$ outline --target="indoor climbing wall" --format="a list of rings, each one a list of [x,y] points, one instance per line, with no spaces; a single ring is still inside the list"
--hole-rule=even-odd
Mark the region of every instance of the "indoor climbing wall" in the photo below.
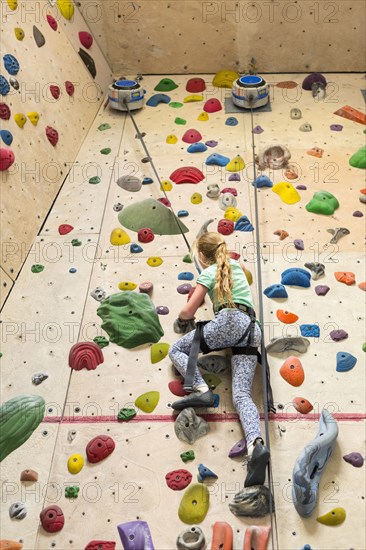
[[[168,205],[172,207],[190,244],[206,221],[210,230],[222,230],[233,254],[243,258],[253,280],[251,288],[258,307],[251,115],[235,108],[226,87],[235,76],[227,71],[212,80],[213,76],[147,76],[140,82],[146,92],[146,106],[134,116],[159,173],[159,182],[127,114],[101,107],[80,149],[73,172],[69,174],[36,240],[40,257],[29,256],[3,309],[2,338],[2,401],[13,403],[7,410],[6,443],[2,457],[2,538],[21,541],[23,548],[91,549],[90,540],[112,541],[122,549],[116,525],[134,521],[146,521],[156,550],[175,549],[178,534],[198,522],[211,549],[214,522],[223,521],[232,526],[234,550],[243,548],[244,535],[253,525],[270,526],[270,515],[258,518],[238,517],[228,505],[242,488],[246,473],[245,456],[227,456],[243,435],[232,404],[229,367],[224,359],[218,372],[202,371],[221,399],[218,408],[197,411],[201,428],[186,435],[169,406],[182,388],[166,352],[177,337],[172,326],[196,278],[196,269],[187,257],[187,247]],[[365,455],[364,372],[364,201],[364,78],[359,75],[324,74],[327,95],[314,97],[304,75],[266,75],[270,88],[270,103],[254,113],[261,260],[263,276],[264,331],[276,408],[269,421],[275,506],[280,549],[293,550],[365,549],[363,459]],[[319,419],[324,409],[332,415],[322,427],[330,442],[320,445],[319,462],[310,473],[317,481],[309,517],[302,517],[292,493],[294,470],[304,466],[303,448],[319,436]],[[196,496],[185,496],[196,483],[200,465],[218,476],[203,480]],[[252,390],[263,416],[260,366]],[[213,315],[207,298],[196,318],[207,319]]]
[[[1,260],[1,303],[3,303],[66,176],[71,171],[78,151],[103,100],[106,87],[111,79],[110,70],[83,17],[71,3],[63,4],[63,10],[58,9],[57,2],[24,0],[20,2],[1,0],[1,41],[2,51],[0,87],[1,147],[2,154],[11,156],[9,170],[1,172],[1,231],[3,242]]]
[[[130,1],[80,0],[81,9],[116,76],[139,72],[145,74],[184,74],[208,72],[215,73],[225,67],[234,68],[240,72],[247,72],[254,57],[257,73],[309,72],[313,71],[348,72],[364,70],[365,30],[365,3],[361,0],[337,0],[329,2],[302,0],[278,0],[274,1],[258,0],[215,0],[211,1],[191,0],[180,0],[152,2],[148,0]],[[290,55],[295,47],[297,55]]]

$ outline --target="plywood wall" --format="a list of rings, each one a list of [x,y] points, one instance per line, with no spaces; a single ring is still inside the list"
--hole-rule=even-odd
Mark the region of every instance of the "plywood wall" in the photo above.
[[[174,0],[142,1],[80,0],[81,8],[112,68],[115,73],[171,74],[176,73],[214,73],[224,68],[236,69],[242,72],[247,71],[252,57],[256,60],[259,73],[284,72],[343,71],[363,71],[365,63],[365,4],[363,0],[339,0],[328,2],[316,0],[254,0],[226,1]]]
[[[80,46],[79,31],[89,31],[88,27],[77,8],[71,21],[63,18],[57,8],[51,6],[54,2],[25,0],[19,1],[16,10],[10,10],[7,0],[2,0],[1,5],[1,37],[2,55],[9,54],[15,56],[21,67],[15,78],[19,81],[19,90],[12,88],[6,96],[0,96],[0,102],[6,103],[11,110],[11,119],[1,121],[1,128],[12,132],[14,140],[10,147],[15,155],[15,163],[8,171],[0,173],[1,183],[1,231],[3,243],[0,265],[9,278],[15,279],[50,208],[65,178],[73,166],[74,160],[104,97],[111,75],[108,65],[96,41],[87,52],[93,57],[97,70],[96,78],[92,77],[78,54]],[[27,118],[28,112],[39,112],[40,118],[37,127],[28,120],[22,129],[17,126],[13,116],[22,112]],[[45,134],[46,126],[51,126],[58,131],[59,141],[55,148],[50,144]],[[34,25],[44,35],[45,45],[38,47],[33,36]],[[58,101],[50,94],[50,84],[59,86],[61,93]],[[56,31],[51,28],[46,19],[47,14],[53,15],[59,25]],[[75,87],[74,97],[69,96],[65,89],[65,81],[71,81]],[[22,41],[17,39],[14,31],[16,27],[23,29],[25,36]],[[2,63],[0,72],[6,79],[11,78]]]

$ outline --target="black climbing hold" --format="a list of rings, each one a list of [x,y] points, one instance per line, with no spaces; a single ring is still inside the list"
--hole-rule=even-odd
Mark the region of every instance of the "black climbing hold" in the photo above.
[[[94,79],[96,76],[97,72],[94,60],[93,59],[89,54],[89,53],[84,50],[80,48],[78,53],[88,70]]]

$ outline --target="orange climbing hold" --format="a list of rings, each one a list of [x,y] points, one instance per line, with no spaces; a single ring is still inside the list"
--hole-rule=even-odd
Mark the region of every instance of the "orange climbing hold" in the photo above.
[[[355,274],[351,272],[335,272],[334,274],[337,281],[345,284],[349,286],[355,284]]]
[[[244,541],[243,550],[266,550],[271,530],[270,526],[249,526],[246,530]]]
[[[232,550],[233,538],[233,532],[231,526],[226,522],[222,522],[216,521],[213,527],[213,532],[212,539],[211,550]]]
[[[23,548],[23,544],[19,542],[11,540],[5,539],[1,539],[0,542],[0,549],[3,550],[20,550]]]
[[[313,410],[313,405],[306,399],[301,397],[297,397],[292,400],[292,402],[295,408],[299,413],[303,414],[307,414]]]
[[[286,324],[290,324],[294,323],[298,320],[298,316],[296,314],[289,312],[288,311],[280,309],[276,311],[276,315],[278,319],[282,322]]]
[[[366,188],[364,188],[360,190],[360,193],[364,195],[366,195]]]
[[[279,371],[282,378],[286,381],[291,385],[296,387],[300,386],[303,382],[305,377],[303,368],[301,363],[299,359],[294,356],[290,356],[283,364]]]
[[[366,124],[366,114],[351,107],[347,105],[343,107],[337,110],[337,111],[333,113],[349,120],[363,124]]]
[[[281,229],[277,230],[272,234],[279,236],[280,240],[281,241],[288,237],[289,235],[290,234],[286,231]]]
[[[366,291],[366,281],[364,282],[362,282],[358,284],[358,286],[361,290]]]

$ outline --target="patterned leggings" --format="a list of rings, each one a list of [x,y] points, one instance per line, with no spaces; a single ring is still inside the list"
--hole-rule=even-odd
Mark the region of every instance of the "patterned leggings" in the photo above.
[[[232,388],[233,402],[239,416],[248,444],[256,438],[261,437],[259,412],[251,397],[253,379],[257,362],[257,356],[239,355],[232,355]],[[204,338],[208,346],[222,348],[245,345],[247,338],[242,338],[250,322],[249,316],[237,309],[222,309],[215,318],[203,327]],[[169,356],[173,364],[183,377],[185,376],[189,354],[194,335],[194,330],[185,335],[170,347]],[[259,346],[261,339],[261,330],[256,323],[254,337],[254,346]],[[206,383],[197,367],[193,385]]]

